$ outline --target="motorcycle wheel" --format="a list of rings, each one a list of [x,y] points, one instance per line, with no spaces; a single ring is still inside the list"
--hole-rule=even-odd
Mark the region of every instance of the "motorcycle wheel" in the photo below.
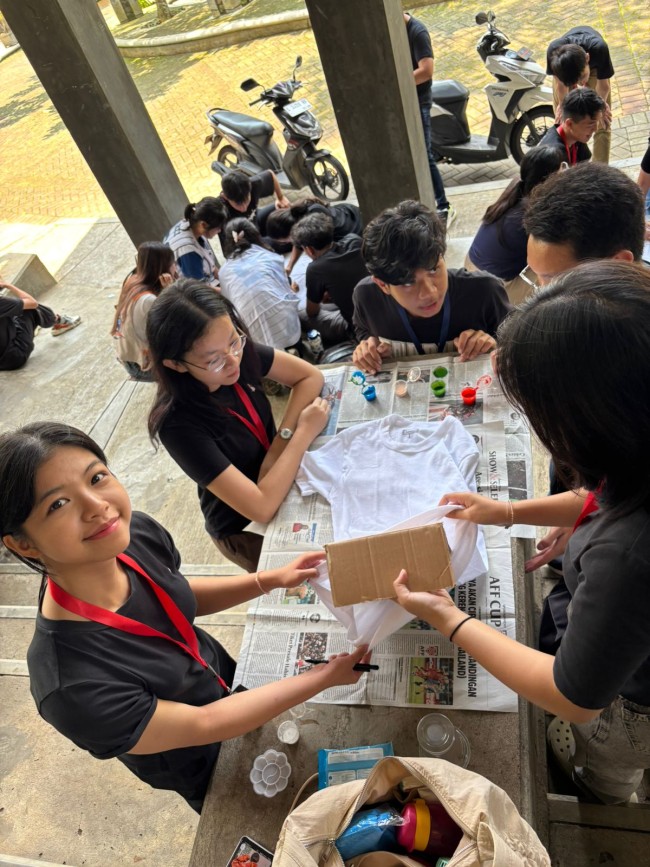
[[[519,165],[525,153],[532,148],[538,145],[544,135],[555,123],[555,116],[552,106],[547,105],[533,107],[526,114],[519,117],[513,127],[511,136],[510,147],[512,155]]]
[[[239,155],[237,151],[234,147],[227,145],[220,149],[217,155],[217,161],[223,163],[229,170],[234,169],[239,165]]]
[[[316,158],[309,166],[309,186],[312,192],[317,196],[328,201],[340,201],[346,199],[349,193],[349,179],[345,169],[339,161],[331,155]]]

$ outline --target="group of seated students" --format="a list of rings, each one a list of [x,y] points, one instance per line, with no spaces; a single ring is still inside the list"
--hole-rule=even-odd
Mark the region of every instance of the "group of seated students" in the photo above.
[[[218,198],[189,207],[185,220],[169,234],[170,245],[144,245],[118,304],[113,330],[135,341],[144,328],[146,355],[139,356],[142,372],[153,371],[156,391],[147,430],[195,484],[207,532],[218,549],[246,572],[233,578],[185,580],[171,535],[151,517],[132,511],[127,493],[108,467],[103,450],[87,435],[64,424],[40,422],[0,436],[0,531],[5,546],[44,576],[36,631],[28,655],[32,692],[41,715],[74,743],[100,759],[115,757],[150,786],[175,790],[200,812],[222,740],[245,734],[328,687],[354,683],[362,676],[353,666],[368,659],[366,646],[279,682],[231,694],[235,663],[216,640],[193,623],[193,619],[314,578],[321,553],[306,554],[280,569],[258,570],[262,537],[245,529],[250,521],[269,522],[292,486],[305,452],[327,424],[331,405],[320,396],[324,380],[317,365],[254,338],[232,301],[243,278],[236,266],[251,254],[275,256],[248,217],[237,217],[229,230]],[[528,416],[531,427],[552,456],[569,490],[540,500],[507,503],[450,491],[442,501],[460,506],[453,517],[485,524],[529,523],[556,527],[543,542],[538,564],[567,547],[564,577],[573,603],[556,656],[527,647],[459,610],[447,593],[411,593],[405,572],[395,578],[395,596],[405,609],[428,622],[516,692],[554,714],[554,738],[575,748],[570,767],[583,798],[621,804],[633,797],[650,754],[650,708],[647,574],[650,562],[650,458],[645,447],[650,429],[650,271],[638,265],[644,238],[644,200],[639,186],[617,169],[587,162],[565,172],[556,171],[522,195],[528,260],[540,284],[553,283],[513,311],[501,279],[485,272],[445,267],[446,233],[438,214],[417,201],[405,201],[380,213],[353,244],[348,231],[336,241],[333,218],[317,209],[296,219],[282,240],[308,251],[312,304],[337,296],[324,286],[322,260],[336,270],[349,253],[368,270],[351,291],[352,305],[340,303],[359,340],[354,362],[373,373],[391,356],[456,350],[461,360],[496,350],[495,371],[508,399]],[[278,426],[261,384],[266,376],[290,388],[290,394]],[[230,232],[231,254],[219,272],[205,245],[220,231]],[[132,621],[146,622],[151,631],[133,633]],[[198,275],[178,277],[177,271],[196,266]],[[282,258],[276,280],[289,282]],[[173,625],[186,644],[170,639]],[[562,528],[577,526],[568,539]]]

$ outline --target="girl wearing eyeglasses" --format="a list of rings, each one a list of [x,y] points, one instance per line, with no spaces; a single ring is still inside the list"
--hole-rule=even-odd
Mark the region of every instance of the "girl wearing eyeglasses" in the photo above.
[[[324,382],[321,372],[300,358],[248,340],[244,326],[232,305],[203,282],[182,280],[165,289],[152,306],[147,323],[147,338],[159,388],[147,423],[152,441],[160,441],[186,474],[196,482],[207,531],[225,557],[248,571],[256,571],[263,537],[243,531],[249,521],[269,522],[290,489],[305,451],[327,423],[329,404],[319,396]],[[267,377],[293,389],[277,432],[271,406],[261,386],[261,377]]]

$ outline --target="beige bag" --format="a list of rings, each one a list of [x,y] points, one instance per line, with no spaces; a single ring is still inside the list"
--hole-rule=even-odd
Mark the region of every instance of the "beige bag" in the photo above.
[[[464,833],[448,867],[550,867],[550,859],[535,832],[519,814],[513,802],[503,790],[482,776],[442,760],[422,758],[387,757],[379,761],[366,781],[357,781],[333,786],[317,792],[289,814],[282,827],[274,860],[274,867],[342,867],[343,863],[333,842],[343,833],[357,811],[365,805],[381,802],[390,797],[394,787],[407,777],[414,777],[433,793]],[[421,867],[409,857],[380,852],[362,855],[346,863],[350,867]]]

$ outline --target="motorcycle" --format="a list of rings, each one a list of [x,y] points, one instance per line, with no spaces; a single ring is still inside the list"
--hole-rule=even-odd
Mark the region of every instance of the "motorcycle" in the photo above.
[[[504,159],[511,154],[519,164],[527,150],[537,145],[545,133],[555,122],[552,88],[542,86],[547,72],[532,59],[532,52],[525,47],[517,51],[506,49],[510,42],[507,36],[495,26],[496,15],[491,12],[476,14],[476,24],[487,24],[487,29],[477,44],[476,49],[489,72],[496,78],[497,82],[488,84],[485,88],[492,117],[489,136],[471,134],[466,115],[469,92],[460,82],[453,80],[432,82],[431,133],[433,148],[442,158],[443,162],[456,164],[480,163]]]
[[[293,101],[293,95],[303,84],[296,79],[296,72],[302,64],[302,57],[297,56],[291,79],[279,82],[270,88],[262,90],[262,94],[248,105],[261,103],[272,106],[273,112],[282,125],[282,132],[287,146],[283,156],[273,139],[274,127],[269,123],[250,116],[220,108],[211,108],[206,114],[213,131],[204,141],[211,144],[210,155],[216,150],[224,139],[227,143],[217,152],[217,158],[212,164],[212,169],[221,176],[235,168],[251,176],[268,169],[274,172],[283,188],[300,189],[308,185],[314,195],[329,201],[345,200],[349,193],[349,180],[346,170],[328,150],[316,148],[323,132],[321,124],[310,110],[312,106],[305,98]],[[254,79],[250,78],[240,84],[242,91],[248,92],[262,86]]]

